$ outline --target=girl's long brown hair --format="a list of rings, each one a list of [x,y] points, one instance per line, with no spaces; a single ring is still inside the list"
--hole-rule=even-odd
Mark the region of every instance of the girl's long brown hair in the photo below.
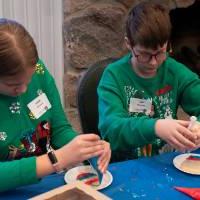
[[[21,73],[28,67],[34,67],[36,64],[38,60],[38,54],[37,49],[35,43],[33,39],[26,29],[20,24],[17,22],[13,20],[2,18],[0,18],[0,77],[11,76]]]

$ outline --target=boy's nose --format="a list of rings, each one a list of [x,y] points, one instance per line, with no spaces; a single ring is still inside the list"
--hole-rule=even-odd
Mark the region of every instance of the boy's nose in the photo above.
[[[157,60],[155,55],[154,54],[151,58],[150,62],[149,63],[149,64],[154,65],[158,64],[157,63]]]

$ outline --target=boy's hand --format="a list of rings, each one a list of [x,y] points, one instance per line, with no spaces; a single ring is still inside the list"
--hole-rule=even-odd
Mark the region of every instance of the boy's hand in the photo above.
[[[158,137],[159,137],[165,141],[173,147],[178,150],[182,152],[185,152],[186,150],[190,150],[195,148],[196,146],[195,139],[196,141],[196,136],[187,128],[190,122],[188,121],[179,120],[169,119],[158,119],[155,126],[155,131]]]
[[[200,122],[195,122],[196,123],[192,126],[191,130],[192,132],[196,137],[195,139],[195,143],[199,149],[200,145]]]

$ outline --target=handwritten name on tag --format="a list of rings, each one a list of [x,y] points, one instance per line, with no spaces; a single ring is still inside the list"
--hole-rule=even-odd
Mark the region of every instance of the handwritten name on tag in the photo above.
[[[33,114],[36,119],[37,119],[43,115],[48,110],[52,107],[45,93],[42,94],[37,97],[27,105],[30,110]]]
[[[150,114],[152,105],[152,101],[149,99],[143,99],[135,98],[131,98],[130,101],[129,108],[129,112],[134,112],[141,113]]]

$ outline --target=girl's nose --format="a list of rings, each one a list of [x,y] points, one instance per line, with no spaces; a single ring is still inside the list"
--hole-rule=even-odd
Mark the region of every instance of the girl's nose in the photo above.
[[[26,85],[22,85],[18,87],[15,89],[16,94],[17,93],[18,94],[22,94],[23,93],[27,90],[27,86]]]

